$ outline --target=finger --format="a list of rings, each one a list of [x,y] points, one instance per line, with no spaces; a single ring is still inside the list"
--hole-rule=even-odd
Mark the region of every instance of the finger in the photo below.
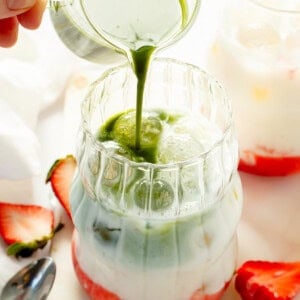
[[[8,18],[22,13],[30,9],[34,5],[36,0],[0,0],[0,19]]]
[[[18,34],[18,21],[16,17],[9,17],[11,18],[1,19],[0,20],[0,47],[10,47],[14,45],[16,43]]]
[[[26,28],[31,29],[36,29],[40,24],[42,20],[43,13],[45,9],[47,1],[45,0],[37,0],[37,1],[33,7],[29,10],[19,15],[18,16],[19,23]]]

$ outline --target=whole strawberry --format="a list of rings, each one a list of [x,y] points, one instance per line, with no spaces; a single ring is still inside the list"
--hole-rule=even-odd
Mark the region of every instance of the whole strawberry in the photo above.
[[[243,300],[288,300],[295,299],[298,293],[300,297],[300,262],[279,262],[257,261],[246,261],[237,271],[237,275],[235,281],[235,286],[240,295]]]

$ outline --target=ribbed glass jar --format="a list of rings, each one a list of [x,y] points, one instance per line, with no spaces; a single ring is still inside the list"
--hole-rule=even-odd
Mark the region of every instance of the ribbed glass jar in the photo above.
[[[176,111],[186,116],[176,132],[185,136],[184,130],[190,131],[204,143],[195,146],[190,140],[170,147],[162,156],[183,158],[179,162],[153,164],[146,162],[140,163],[131,161],[108,148],[96,138],[100,126],[112,116],[135,107],[136,79],[129,66],[125,65],[108,71],[99,80],[94,83],[82,105],[82,124],[79,137],[77,157],[79,171],[72,187],[71,200],[72,214],[76,229],[73,241],[73,261],[78,278],[92,299],[130,299],[162,299],[166,300],[187,299],[217,299],[221,296],[235,269],[236,255],[236,229],[241,213],[242,201],[241,184],[237,173],[238,151],[232,123],[231,108],[228,100],[219,84],[195,66],[168,59],[157,59],[152,64],[148,78],[144,99],[144,110],[160,109],[167,112]],[[203,118],[212,130],[198,131],[189,120],[196,117]],[[164,135],[159,144],[160,154],[171,139]]]
[[[209,53],[207,70],[217,78],[227,91],[232,102],[240,150],[240,170],[255,174],[269,176],[282,176],[300,172],[300,155],[299,122],[300,104],[299,98],[300,90],[300,0],[289,1],[271,0],[228,0],[222,18],[220,18],[217,35]]]

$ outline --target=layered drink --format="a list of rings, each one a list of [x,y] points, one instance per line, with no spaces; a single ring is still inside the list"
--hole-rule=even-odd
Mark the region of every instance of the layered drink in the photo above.
[[[237,172],[238,152],[232,123],[231,108],[223,90],[218,83],[196,67],[168,59],[160,59],[153,62],[145,87],[140,127],[140,136],[138,148],[136,141],[136,78],[128,65],[109,70],[100,80],[94,83],[82,106],[82,126],[80,132],[77,156],[79,171],[74,181],[71,196],[72,217],[76,228],[74,235],[72,250],[75,269],[80,282],[92,299],[116,299],[137,300],[144,299],[185,300],[220,299],[235,270],[236,256],[236,229],[241,213],[242,202],[241,185]]]

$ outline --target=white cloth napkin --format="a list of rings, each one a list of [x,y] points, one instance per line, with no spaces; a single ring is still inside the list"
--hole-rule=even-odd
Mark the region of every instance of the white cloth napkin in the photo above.
[[[63,91],[71,73],[82,63],[66,49],[59,40],[51,25],[46,11],[41,28],[35,31],[31,31],[20,29],[18,42],[14,47],[7,49],[0,48],[0,201],[13,203],[36,204],[52,208],[49,195],[49,188],[45,184],[45,174],[44,157],[48,155],[40,138],[41,134],[39,124],[42,120],[52,114],[63,99]],[[44,250],[38,250],[33,257],[26,259],[16,259],[5,254],[6,245],[0,237],[0,292],[6,282],[16,271],[36,257],[49,254],[50,243]]]
[[[0,178],[13,179],[22,179],[34,176],[39,174],[41,169],[39,155],[39,146],[40,146],[35,134],[4,100],[0,99]]]
[[[58,38],[51,24],[46,12],[43,23],[40,29],[36,31],[20,30],[18,43],[13,47],[8,49],[0,48],[0,179],[25,179],[38,175],[41,169],[40,164],[39,143],[36,137],[36,127],[40,114],[48,107],[55,104],[60,98],[63,92],[68,77],[80,62],[64,47]]]

